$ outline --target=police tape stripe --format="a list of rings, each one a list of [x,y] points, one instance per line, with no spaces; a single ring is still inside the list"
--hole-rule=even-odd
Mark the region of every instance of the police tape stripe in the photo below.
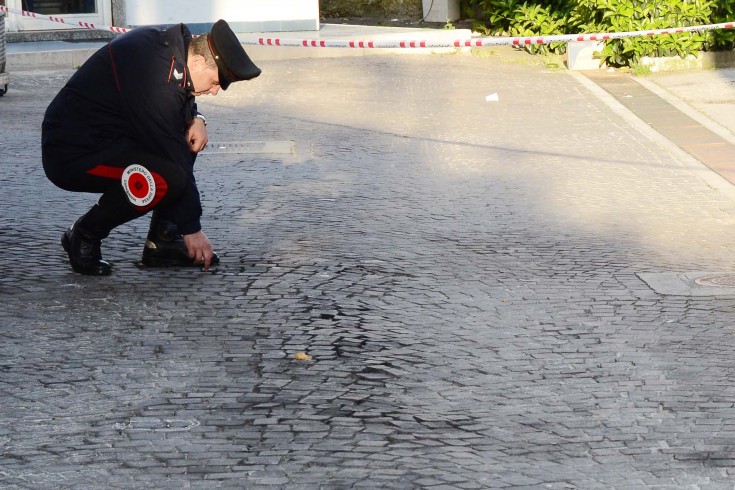
[[[723,23],[652,30],[621,32],[517,37],[490,37],[463,39],[448,41],[416,40],[369,40],[329,40],[266,38],[261,37],[255,38],[241,39],[241,44],[252,45],[295,47],[348,48],[404,48],[408,49],[417,48],[452,48],[498,46],[502,45],[511,46],[523,46],[570,42],[601,41],[624,38],[653,36],[685,33],[735,28],[735,22],[725,22]],[[112,26],[97,26],[91,23],[67,21],[65,19],[12,8],[0,5],[0,11],[33,18],[71,25],[87,29],[110,31],[116,33],[127,33],[130,29]]]
[[[255,40],[241,40],[243,44],[296,47],[300,46],[309,47],[342,48],[446,48],[480,47],[505,45],[510,46],[521,46],[571,42],[600,41],[625,38],[687,33],[711,30],[735,28],[735,21],[715,24],[654,30],[607,33],[514,37],[488,37],[445,41],[423,40],[379,40],[365,41],[343,40],[306,40],[271,38],[259,38]]]

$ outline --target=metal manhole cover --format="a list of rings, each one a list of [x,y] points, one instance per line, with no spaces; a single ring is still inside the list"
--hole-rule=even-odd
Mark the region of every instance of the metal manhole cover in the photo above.
[[[698,278],[693,281],[698,285],[702,286],[715,287],[730,287],[735,288],[735,274],[717,274],[705,276]]]
[[[735,272],[731,271],[711,271],[667,272],[641,272],[636,274],[656,293],[668,295],[701,296],[720,296],[735,297]]]

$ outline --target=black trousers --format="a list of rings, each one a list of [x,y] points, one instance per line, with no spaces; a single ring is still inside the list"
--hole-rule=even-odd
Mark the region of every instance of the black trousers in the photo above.
[[[106,237],[112,229],[145,214],[154,208],[165,218],[167,209],[175,205],[187,186],[187,173],[180,165],[161,157],[131,146],[115,145],[102,150],[71,157],[65,149],[67,156],[60,158],[52,146],[43,146],[43,164],[45,173],[51,182],[62,189],[77,192],[102,193],[98,203],[80,221],[85,230],[101,238]]]

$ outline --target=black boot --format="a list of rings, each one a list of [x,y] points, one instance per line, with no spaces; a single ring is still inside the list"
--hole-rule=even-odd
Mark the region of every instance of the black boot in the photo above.
[[[178,233],[178,229],[175,223],[159,218],[154,212],[142,256],[142,263],[147,266],[152,267],[189,267],[194,266],[201,267],[202,263],[196,263],[193,258],[189,257],[187,248],[182,235]],[[210,266],[215,266],[219,264],[219,257],[214,252],[210,264]]]
[[[101,241],[103,237],[96,236],[83,229],[80,224],[83,218],[80,218],[77,222],[68,229],[62,236],[61,243],[69,258],[73,270],[78,273],[86,275],[101,276],[110,275],[112,266],[101,258]]]

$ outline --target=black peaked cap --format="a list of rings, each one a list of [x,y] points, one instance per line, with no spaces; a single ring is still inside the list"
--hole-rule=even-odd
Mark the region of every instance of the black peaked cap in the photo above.
[[[223,90],[227,90],[228,86],[233,82],[249,80],[260,75],[261,71],[250,59],[237,37],[225,20],[220,19],[213,26],[209,34],[208,39],[209,47],[214,57],[218,68],[220,85]]]

